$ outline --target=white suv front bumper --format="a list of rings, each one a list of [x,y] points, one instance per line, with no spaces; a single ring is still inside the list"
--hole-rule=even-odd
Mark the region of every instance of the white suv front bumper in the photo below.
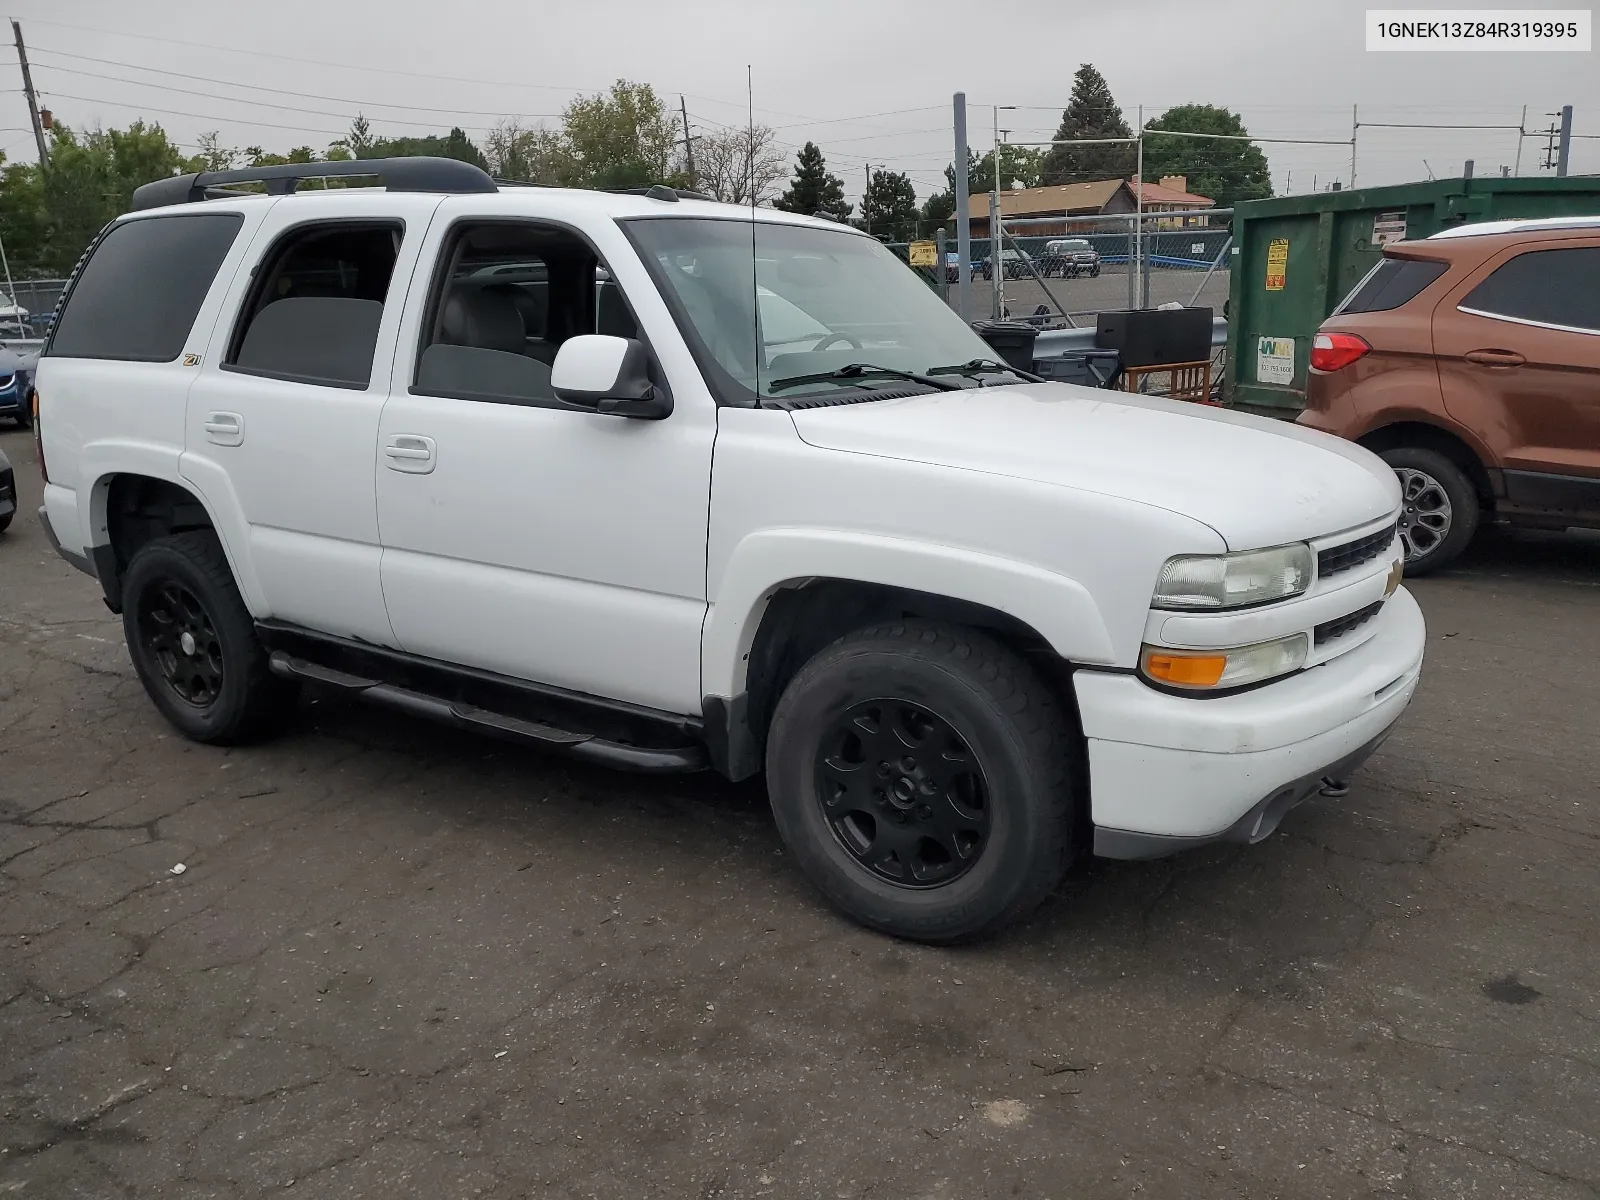
[[[1401,587],[1371,622],[1372,635],[1361,645],[1336,658],[1269,685],[1231,696],[1204,698],[1171,695],[1152,688],[1133,675],[1080,670],[1073,677],[1088,750],[1095,854],[1118,858],[1151,858],[1214,841],[1255,842],[1270,834],[1287,811],[1322,788],[1325,776],[1342,783],[1385,737],[1413,695],[1419,679],[1425,639],[1425,621],[1414,599]]]

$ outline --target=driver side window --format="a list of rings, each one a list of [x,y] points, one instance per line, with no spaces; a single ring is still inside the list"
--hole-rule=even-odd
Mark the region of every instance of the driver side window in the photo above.
[[[571,337],[596,333],[637,338],[637,325],[620,287],[610,277],[587,242],[568,230],[527,221],[464,222],[453,230],[440,259],[419,348],[413,393],[498,403],[564,408],[551,387],[551,367],[562,344]]]

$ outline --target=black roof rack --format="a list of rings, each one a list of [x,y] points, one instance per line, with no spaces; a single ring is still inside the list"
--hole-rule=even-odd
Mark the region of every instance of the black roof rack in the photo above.
[[[226,185],[244,183],[265,183],[268,195],[292,194],[302,179],[375,175],[387,190],[405,192],[458,193],[482,193],[498,191],[495,181],[479,167],[455,159],[420,156],[384,159],[348,160],[274,165],[183,175],[144,184],[133,192],[132,207],[135,211],[193,202],[228,195]]]
[[[680,199],[688,199],[710,201],[716,200],[713,196],[693,190],[671,188],[663,184],[658,184],[648,187],[622,188],[610,188],[605,190],[614,194],[640,195],[667,202],[675,202]]]

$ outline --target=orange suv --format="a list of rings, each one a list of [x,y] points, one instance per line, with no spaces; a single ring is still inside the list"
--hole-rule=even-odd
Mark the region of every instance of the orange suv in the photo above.
[[[1440,568],[1461,554],[1484,518],[1543,528],[1600,527],[1600,216],[1481,223],[1386,247],[1383,259],[1319,328],[1311,349],[1306,408],[1298,422],[1357,442],[1383,456],[1399,476],[1404,498],[1401,526],[1408,575]]]

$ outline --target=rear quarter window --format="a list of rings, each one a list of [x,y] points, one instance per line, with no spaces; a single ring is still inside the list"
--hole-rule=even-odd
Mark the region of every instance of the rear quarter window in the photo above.
[[[1600,332],[1600,251],[1600,247],[1577,247],[1524,252],[1504,263],[1477,286],[1460,304],[1461,309],[1484,315],[1584,331]]]
[[[244,218],[239,213],[207,213],[132,219],[112,227],[99,242],[64,299],[45,352],[48,356],[156,362],[172,361],[179,356],[218,268],[239,233]]]
[[[1447,271],[1449,265],[1441,261],[1385,258],[1351,293],[1333,315],[1387,311],[1402,307]]]

